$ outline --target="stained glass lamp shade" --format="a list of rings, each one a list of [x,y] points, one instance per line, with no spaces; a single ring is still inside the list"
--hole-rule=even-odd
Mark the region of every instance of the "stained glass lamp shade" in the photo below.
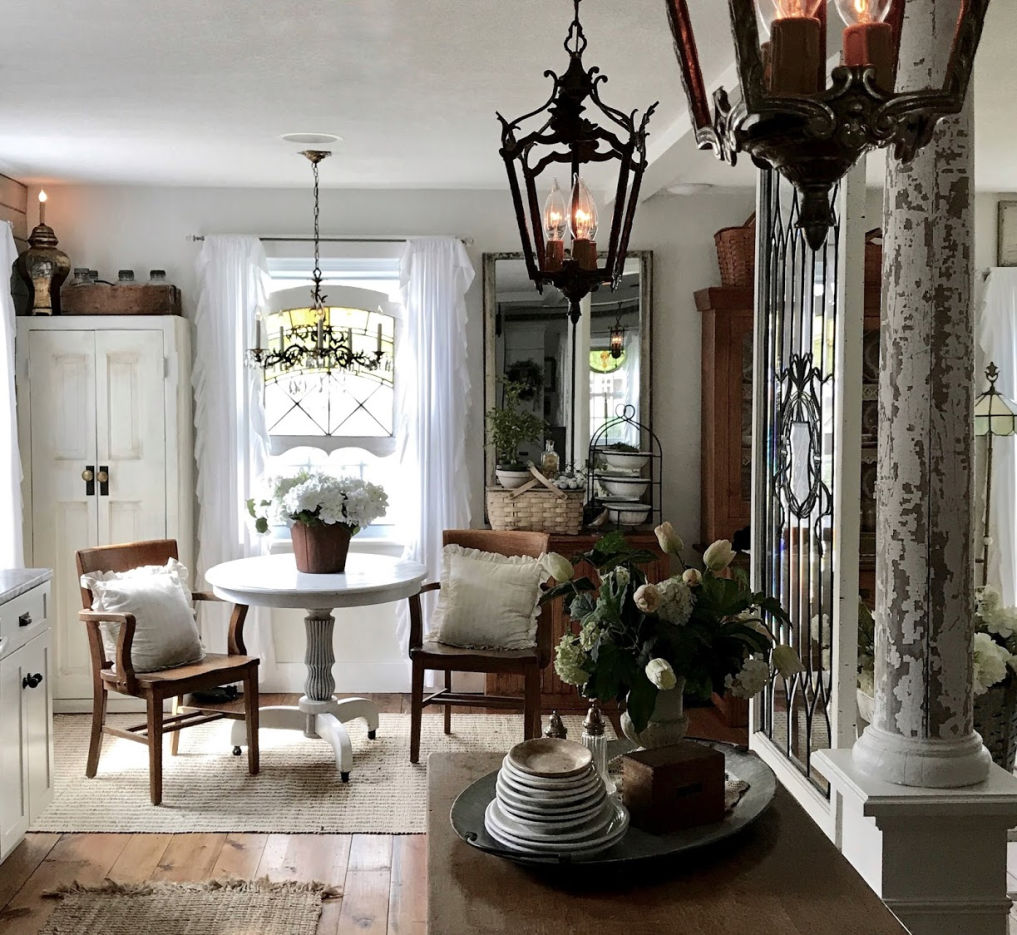
[[[995,387],[999,372],[995,365],[991,363],[985,372],[989,382],[989,388],[976,398],[974,410],[975,436],[1008,436],[1017,434],[1017,402],[1001,394]]]

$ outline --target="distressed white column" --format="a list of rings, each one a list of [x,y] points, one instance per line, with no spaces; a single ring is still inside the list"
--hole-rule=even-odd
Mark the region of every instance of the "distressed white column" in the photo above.
[[[896,784],[937,788],[966,786],[986,779],[991,759],[973,728],[971,639],[973,630],[972,555],[971,551],[973,358],[972,273],[973,120],[971,102],[960,115],[941,122],[933,141],[908,165],[888,157],[884,206],[884,316],[881,329],[877,511],[875,710],[873,720],[854,748],[855,763],[865,773]],[[910,2],[902,42],[898,90],[924,89],[942,81],[943,46],[952,39],[957,13],[955,3]]]

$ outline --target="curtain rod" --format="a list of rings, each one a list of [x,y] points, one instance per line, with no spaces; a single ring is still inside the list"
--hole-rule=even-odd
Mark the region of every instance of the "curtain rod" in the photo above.
[[[320,237],[318,242],[327,243],[402,243],[414,238],[408,234],[407,236],[346,236]],[[303,236],[259,236],[259,240],[263,242],[313,242],[313,237]],[[191,234],[186,238],[193,242],[202,242],[206,239],[204,234]],[[465,246],[472,246],[474,242],[472,238],[457,237]]]

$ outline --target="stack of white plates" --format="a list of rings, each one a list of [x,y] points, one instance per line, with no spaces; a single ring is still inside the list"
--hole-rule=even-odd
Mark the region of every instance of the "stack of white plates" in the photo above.
[[[607,796],[604,784],[592,763],[591,751],[576,742],[539,738],[516,745],[505,757],[497,779],[496,796],[488,806],[485,815],[485,827],[491,837],[506,848],[534,855],[581,857],[591,855],[610,847],[624,835],[629,823],[628,812],[620,802]]]

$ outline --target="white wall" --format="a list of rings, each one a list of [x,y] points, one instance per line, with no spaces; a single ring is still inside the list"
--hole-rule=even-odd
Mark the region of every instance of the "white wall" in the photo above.
[[[631,247],[654,250],[655,295],[653,369],[654,426],[661,438],[664,454],[663,512],[691,542],[699,535],[699,408],[700,404],[699,316],[692,297],[693,291],[720,283],[712,234],[721,227],[742,223],[754,208],[754,195],[746,190],[679,197],[662,195],[642,204],[636,217]],[[309,232],[310,194],[303,190],[282,190],[48,186],[47,217],[74,265],[99,269],[101,278],[114,279],[119,268],[133,268],[140,279],[152,268],[166,268],[170,279],[182,288],[185,314],[192,315],[196,299],[195,261],[200,245],[187,239],[193,233],[244,233],[264,235],[305,235]],[[473,390],[467,450],[474,520],[482,518],[483,352],[481,253],[519,248],[509,194],[495,191],[361,191],[327,190],[322,192],[323,235],[398,235],[455,234],[472,240],[469,251],[478,275],[468,296],[469,320],[463,348]]]

